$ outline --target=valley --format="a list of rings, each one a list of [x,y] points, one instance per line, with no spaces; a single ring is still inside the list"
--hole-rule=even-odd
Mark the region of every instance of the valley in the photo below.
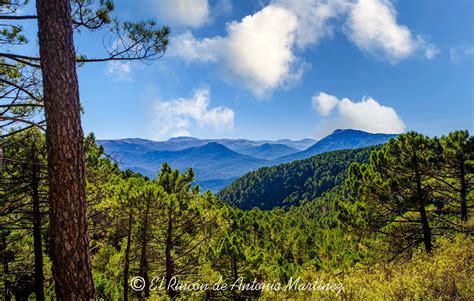
[[[203,190],[210,190],[216,192],[229,185],[238,178],[261,167],[268,167],[308,158],[326,152],[338,150],[361,148],[385,143],[397,135],[383,134],[374,134],[357,130],[347,129],[345,130],[337,130],[319,141],[312,139],[305,139],[296,141],[287,139],[273,141],[267,140],[254,141],[243,139],[199,139],[191,137],[182,137],[172,138],[166,141],[154,141],[143,139],[98,140],[98,144],[104,147],[106,153],[116,160],[122,170],[129,169],[147,176],[151,179],[155,178],[163,163],[167,162],[182,172],[191,167],[196,173],[196,183],[200,185]]]

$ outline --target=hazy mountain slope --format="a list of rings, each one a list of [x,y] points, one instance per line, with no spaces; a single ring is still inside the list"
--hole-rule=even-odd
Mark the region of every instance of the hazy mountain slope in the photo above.
[[[272,164],[269,161],[256,158],[251,156],[243,155],[233,151],[226,147],[216,142],[212,142],[201,147],[193,148],[177,152],[177,157],[172,160],[165,160],[173,166],[180,169],[193,168],[199,176],[199,179],[203,180],[216,179],[225,179],[239,176],[244,173],[259,167]],[[161,160],[161,164],[165,161]],[[155,160],[155,163],[160,162]]]
[[[151,178],[155,177],[160,168],[163,163],[168,162],[172,167],[183,171],[189,168],[193,168],[197,176],[197,183],[202,185],[204,189],[212,188],[217,189],[227,184],[236,178],[249,171],[264,166],[272,165],[269,161],[237,153],[220,144],[213,142],[202,146],[176,151],[151,151],[144,153],[135,154],[129,153],[117,159],[122,163],[120,165],[123,170],[128,168],[141,173]]]
[[[266,143],[261,145],[246,149],[241,151],[242,154],[250,155],[257,158],[271,160],[284,156],[292,154],[299,152],[300,151],[296,149],[282,144],[274,144]]]
[[[131,138],[112,140],[98,140],[97,142],[102,145],[103,145],[107,152],[111,152],[115,151],[119,153],[121,152],[133,150],[136,152],[144,153],[146,152],[155,150],[160,151],[177,151],[193,147],[201,146],[207,144],[208,142],[195,138],[189,137],[180,137],[176,138],[172,138],[166,141],[154,141],[145,139],[135,138]]]
[[[278,163],[284,163],[302,159],[326,152],[345,149],[353,149],[371,146],[385,143],[392,138],[398,136],[394,134],[374,134],[358,130],[346,129],[344,130],[336,130],[331,134],[317,142],[312,146],[305,150],[297,153],[282,157],[275,160]]]
[[[275,141],[275,143],[281,144],[297,149],[301,151],[304,150],[313,145],[318,141],[314,139],[304,138],[306,139],[298,140],[283,139]],[[269,142],[267,143],[271,143],[273,142]]]
[[[285,139],[278,143],[275,141],[255,141],[243,139],[199,139],[191,137],[179,137],[173,138],[166,141],[155,141],[136,138],[132,138],[113,140],[98,140],[99,144],[103,145],[107,153],[124,154],[139,153],[141,154],[152,151],[178,151],[190,148],[202,146],[210,143],[217,142],[238,153],[246,155],[251,155],[261,159],[265,159],[270,160],[297,152],[301,150],[299,147],[306,145],[315,140],[307,139],[296,141]],[[288,145],[296,145],[296,148]]]

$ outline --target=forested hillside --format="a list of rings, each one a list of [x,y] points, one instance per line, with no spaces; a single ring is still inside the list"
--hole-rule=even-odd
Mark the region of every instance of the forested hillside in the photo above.
[[[121,171],[104,153],[104,149],[96,145],[93,135],[88,136],[84,143],[87,182],[88,224],[94,283],[97,295],[104,300],[163,298],[187,299],[192,298],[295,298],[352,300],[414,298],[421,295],[429,299],[469,299],[473,294],[472,220],[473,192],[473,140],[466,131],[458,131],[444,137],[431,139],[416,133],[404,134],[382,146],[326,153],[304,160],[260,170],[246,176],[242,192],[250,201],[246,208],[252,207],[251,194],[269,197],[278,196],[279,205],[285,205],[284,199],[293,201],[284,208],[243,210],[222,201],[211,192],[203,192],[193,185],[195,173],[190,169],[182,173],[165,163],[156,178],[148,179],[130,171]],[[50,206],[45,200],[48,189],[45,179],[45,141],[41,132],[29,130],[4,140],[4,163],[1,176],[1,226],[2,293],[8,292],[18,300],[31,295],[40,285],[46,298],[56,298],[51,267],[49,216]],[[250,289],[242,286],[217,291],[210,288],[193,290],[172,286],[150,290],[151,281],[161,281],[167,285],[179,279],[181,283],[253,283],[280,283],[284,286],[298,278],[301,283],[317,283],[323,289],[311,290],[290,289],[285,290]],[[140,289],[129,284],[137,277],[141,277]]]
[[[347,169],[352,162],[367,162],[371,152],[378,147],[368,147],[363,149],[335,151],[321,154],[310,158],[276,166],[270,167],[265,167],[249,173],[238,179],[218,193],[218,197],[227,202],[243,209],[251,209],[255,207],[262,209],[270,209],[274,207],[281,206],[297,205],[301,200],[311,200],[319,196],[323,193],[342,183],[347,176]]]

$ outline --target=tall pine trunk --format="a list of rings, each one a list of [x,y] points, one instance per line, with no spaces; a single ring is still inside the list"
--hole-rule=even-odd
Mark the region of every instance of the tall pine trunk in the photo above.
[[[232,253],[231,258],[231,266],[233,282],[234,283],[237,281],[238,277],[237,257],[236,255],[237,254]],[[233,298],[234,300],[238,300],[238,295],[236,290],[234,289],[232,289]]]
[[[42,247],[41,222],[40,202],[39,193],[39,164],[36,153],[36,149],[35,142],[33,142],[32,149],[31,157],[32,167],[32,187],[33,215],[33,231],[34,253],[35,285],[35,295],[37,301],[45,301],[44,292],[43,256]]]
[[[76,69],[76,57],[74,48],[70,0],[36,0],[38,20],[40,53],[42,73],[44,102],[47,127],[46,135],[48,162],[49,197],[50,203],[51,248],[56,295],[58,300],[86,300],[95,299],[87,229],[85,186],[85,172],[83,142],[83,134],[80,117],[80,105],[77,74]]]
[[[418,203],[418,208],[420,216],[420,219],[422,227],[422,232],[424,245],[426,253],[431,253],[432,249],[432,239],[431,228],[430,228],[426,212],[425,203],[425,197],[422,189],[421,176],[420,174],[417,155],[415,151],[413,151],[414,160],[415,168],[415,175],[416,195]]]
[[[133,216],[132,211],[130,208],[127,233],[127,242],[125,252],[125,257],[124,276],[123,274],[124,279],[123,290],[124,288],[123,295],[123,299],[124,301],[128,301],[129,284],[128,283],[129,272],[130,260],[130,254],[131,236],[132,228]]]
[[[143,300],[145,298],[149,297],[149,288],[148,269],[148,265],[147,250],[148,242],[149,214],[150,200],[148,197],[145,212],[144,223],[141,238],[141,254],[140,259],[139,274],[143,279],[145,283],[143,290],[139,291],[138,294],[139,300]]]
[[[431,229],[429,225],[426,213],[425,205],[423,200],[421,200],[420,203],[419,208],[419,212],[421,220],[422,226],[423,235],[423,239],[425,250],[427,253],[431,253],[432,249],[432,246]]]
[[[166,273],[166,280],[167,292],[168,296],[172,299],[176,299],[178,292],[173,289],[168,289],[173,276],[175,276],[175,271],[174,262],[172,257],[173,243],[173,217],[171,212],[171,208],[168,208],[168,219],[166,239],[165,253]]]
[[[2,229],[2,259],[3,268],[4,276],[3,274],[4,286],[4,291],[5,301],[11,301],[11,287],[9,279],[10,275],[9,270],[9,264],[6,252],[7,244],[6,236],[5,231],[6,230]]]
[[[468,219],[467,199],[466,194],[467,196],[466,172],[465,169],[464,158],[461,158],[461,161],[459,174],[461,187],[460,188],[460,199],[461,221],[467,221]]]

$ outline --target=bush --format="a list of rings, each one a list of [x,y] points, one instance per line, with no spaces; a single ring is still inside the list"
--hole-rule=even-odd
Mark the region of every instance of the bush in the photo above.
[[[437,240],[437,247],[431,256],[421,250],[413,255],[412,259],[408,261],[394,261],[387,264],[378,264],[371,266],[366,266],[354,269],[338,280],[344,282],[344,290],[341,298],[345,300],[377,300],[381,299],[400,300],[424,299],[433,300],[468,300],[474,296],[474,264],[473,260],[474,242],[472,238],[464,235],[457,235],[454,240],[442,239]]]

